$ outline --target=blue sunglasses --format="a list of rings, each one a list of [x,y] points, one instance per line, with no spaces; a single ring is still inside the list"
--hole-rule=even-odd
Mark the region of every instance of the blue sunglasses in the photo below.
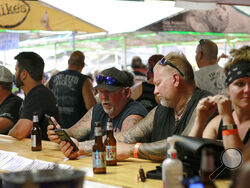
[[[174,65],[169,61],[167,59],[163,58],[162,58],[159,64],[165,66],[163,65],[168,65],[174,68],[179,72],[182,77],[184,77],[184,74]]]
[[[123,84],[115,79],[116,78],[101,76],[103,75],[98,75],[97,77],[96,75],[96,80],[97,84],[101,84],[103,81],[108,85],[119,86],[123,86]]]

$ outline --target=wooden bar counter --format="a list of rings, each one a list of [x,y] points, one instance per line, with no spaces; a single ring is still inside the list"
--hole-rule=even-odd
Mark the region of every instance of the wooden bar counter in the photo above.
[[[75,160],[68,160],[61,152],[57,144],[50,142],[46,141],[42,141],[42,151],[31,151],[31,143],[30,139],[24,139],[20,141],[12,137],[0,134],[0,150],[12,152],[16,152],[20,156],[35,160],[35,159],[69,165],[79,170],[83,170],[87,172],[85,179],[92,181],[118,186],[125,187],[143,187],[147,188],[156,187],[162,187],[162,180],[147,179],[146,182],[137,182],[137,175],[141,166],[144,169],[145,173],[150,170],[154,170],[159,163],[154,163],[148,160],[135,159],[131,158],[123,161],[119,161],[117,166],[107,166],[107,174],[93,174],[92,165],[92,156],[84,156],[79,159]],[[219,180],[215,182],[219,188],[226,188],[229,184],[229,180]]]

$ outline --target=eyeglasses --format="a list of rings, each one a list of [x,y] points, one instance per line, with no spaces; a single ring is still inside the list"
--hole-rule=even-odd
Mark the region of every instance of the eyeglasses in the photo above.
[[[109,85],[118,86],[122,86],[123,84],[115,79],[116,78],[109,77],[105,77],[101,75],[97,75],[99,76],[96,76],[96,80],[97,84],[101,84],[104,80],[106,84]]]
[[[174,68],[179,72],[182,77],[184,77],[184,74],[174,65],[169,61],[164,58],[162,58],[159,64],[162,65],[168,65]]]

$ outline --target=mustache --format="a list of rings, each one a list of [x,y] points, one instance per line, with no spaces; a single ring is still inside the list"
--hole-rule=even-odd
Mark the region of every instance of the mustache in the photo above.
[[[100,103],[102,104],[107,103],[105,104],[110,104],[112,103],[108,100],[105,100]]]

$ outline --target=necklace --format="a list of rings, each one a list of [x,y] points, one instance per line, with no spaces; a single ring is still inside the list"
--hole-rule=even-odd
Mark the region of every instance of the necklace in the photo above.
[[[176,110],[175,113],[175,124],[176,126],[184,113],[188,103],[190,101],[191,97],[186,101],[186,102],[183,108],[182,109],[182,110],[179,114]]]

